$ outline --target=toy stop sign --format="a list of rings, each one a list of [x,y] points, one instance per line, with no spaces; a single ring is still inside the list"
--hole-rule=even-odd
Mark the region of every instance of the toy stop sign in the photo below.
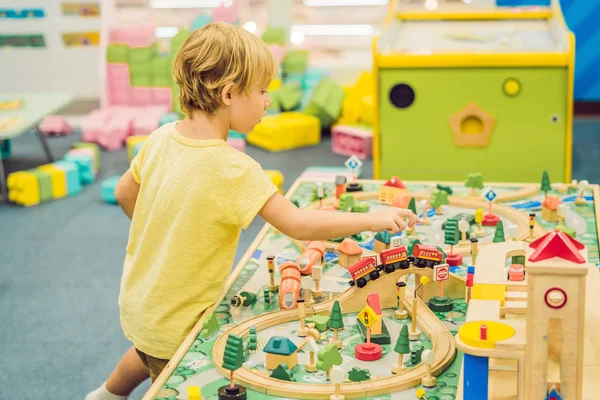
[[[448,264],[442,264],[434,267],[434,281],[441,281],[449,279],[449,268]]]

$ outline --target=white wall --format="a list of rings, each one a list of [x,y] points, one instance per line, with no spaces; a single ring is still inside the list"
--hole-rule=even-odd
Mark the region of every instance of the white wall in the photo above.
[[[62,32],[75,32],[96,31],[100,30],[100,17],[90,17],[66,16],[62,14],[62,0],[0,0],[1,7],[18,9],[27,8],[43,8],[45,13],[45,18],[10,19],[4,18],[0,19],[0,32],[5,35],[16,34],[43,34],[47,47],[39,48],[28,47],[18,48],[0,48],[0,89],[4,92],[70,92],[78,98],[98,98],[100,91],[99,73],[100,57],[100,47],[65,47],[62,40]]]

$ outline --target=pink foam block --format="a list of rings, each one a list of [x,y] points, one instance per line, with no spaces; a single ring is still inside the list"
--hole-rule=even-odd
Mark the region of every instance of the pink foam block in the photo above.
[[[109,37],[110,43],[122,43],[127,44],[132,47],[146,47],[151,45],[155,40],[155,26],[136,26],[134,27],[128,27],[114,28],[110,30]]]
[[[336,125],[332,127],[332,151],[337,154],[345,155],[349,156],[354,155],[361,159],[366,159],[372,156],[372,133],[359,128],[345,125]]]
[[[68,135],[71,133],[72,129],[65,117],[56,115],[50,115],[45,118],[40,125],[40,130],[46,135]]]
[[[151,104],[156,105],[164,105],[168,106],[167,112],[171,112],[172,102],[172,90],[169,88],[153,88],[151,94]]]
[[[147,106],[151,104],[151,97],[153,89],[151,88],[130,88],[131,101],[131,105],[136,106]]]
[[[160,119],[164,114],[168,112],[167,107],[147,107],[134,118],[133,124],[132,135],[148,135],[158,128],[160,124]]]
[[[134,116],[128,116],[124,114],[117,114],[109,118],[102,130],[96,138],[97,143],[107,150],[111,151],[121,149],[124,145],[125,140],[131,133],[133,124]]]
[[[270,47],[271,51],[279,63],[281,63],[285,55],[285,49],[282,47],[278,45],[273,45],[271,46]]]
[[[108,98],[108,102],[109,106],[129,105],[131,102],[131,93],[129,87],[121,90],[110,88],[107,94]]]
[[[212,16],[212,22],[219,22],[234,23],[237,21],[239,13],[239,1],[234,1],[231,5],[227,7],[223,5],[214,9]]]
[[[245,140],[242,138],[228,138],[227,140],[227,144],[236,149],[242,152],[245,152]]]
[[[82,131],[82,137],[84,141],[91,142],[95,142],[98,135],[102,130],[105,122],[105,116],[103,111],[99,110],[94,110],[91,112],[82,119],[81,127]]]

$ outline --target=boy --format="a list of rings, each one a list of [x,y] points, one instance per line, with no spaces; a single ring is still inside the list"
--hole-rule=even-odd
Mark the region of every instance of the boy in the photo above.
[[[149,376],[154,381],[205,310],[216,301],[222,291],[232,263],[241,230],[246,228],[257,214],[283,233],[299,240],[318,240],[354,234],[366,230],[399,232],[407,226],[403,218],[409,218],[409,227],[417,223],[417,217],[408,210],[389,208],[369,214],[358,214],[299,209],[281,195],[256,161],[225,144],[230,129],[248,134],[265,114],[271,103],[267,89],[277,67],[270,49],[254,35],[232,25],[215,23],[194,32],[178,52],[174,67],[174,77],[180,88],[180,103],[187,117],[182,121],[164,125],[151,134],[115,189],[116,197],[126,215],[132,219],[123,272],[119,302],[123,332],[135,346],[127,352],[105,385],[90,393],[86,399],[125,399],[135,387]]]

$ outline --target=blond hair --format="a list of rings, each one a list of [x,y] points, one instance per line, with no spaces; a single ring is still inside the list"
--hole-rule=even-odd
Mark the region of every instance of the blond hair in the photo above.
[[[209,114],[213,114],[219,110],[222,104],[221,99],[221,91],[227,84],[232,83],[235,91],[245,91],[248,95],[253,87],[260,85],[266,88],[276,72],[277,62],[269,47],[261,40],[253,34],[233,25],[224,23],[212,23],[194,32],[184,43],[176,55],[173,74],[174,79],[180,89],[179,99],[182,111],[187,114],[197,110]]]

